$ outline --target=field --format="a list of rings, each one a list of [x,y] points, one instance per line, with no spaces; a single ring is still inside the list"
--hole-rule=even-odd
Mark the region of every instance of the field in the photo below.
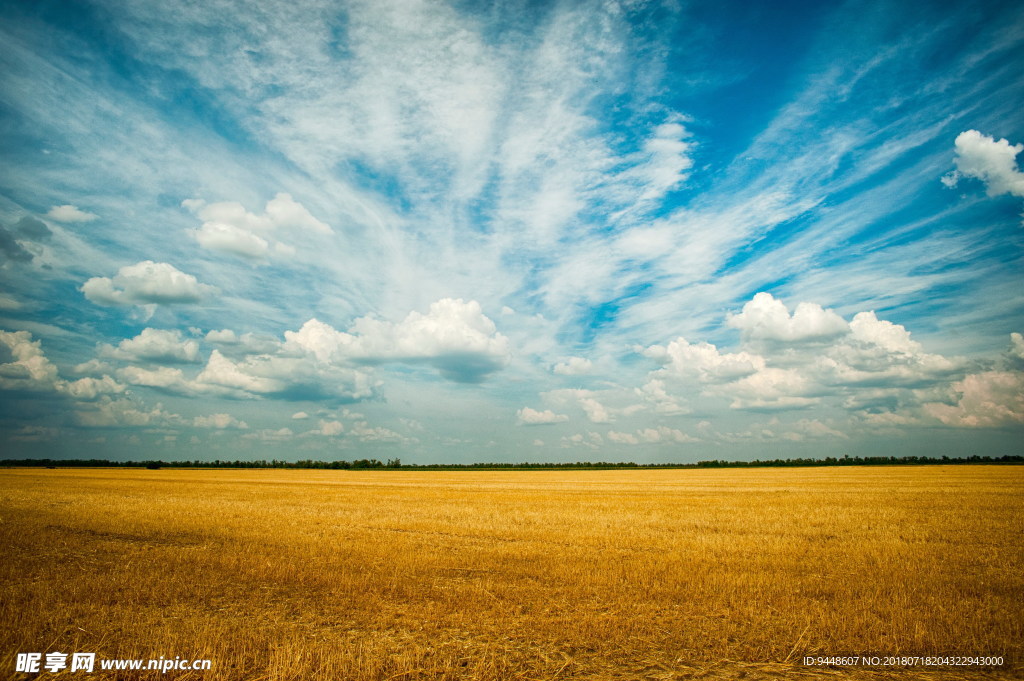
[[[0,470],[0,677],[31,678],[14,672],[17,652],[96,652],[98,657],[211,659],[211,670],[167,673],[43,671],[39,678],[141,678],[360,681],[429,679],[916,678],[1024,678],[1024,466],[935,466],[806,469],[468,472],[248,470]],[[1009,664],[996,670],[863,669],[842,671],[802,666],[804,655],[1003,655]]]

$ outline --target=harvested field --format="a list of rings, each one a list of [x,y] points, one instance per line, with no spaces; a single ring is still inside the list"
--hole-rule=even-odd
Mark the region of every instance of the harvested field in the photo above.
[[[14,671],[17,652],[95,652],[98,658],[183,658],[212,660],[211,670],[148,674],[153,678],[268,681],[301,680],[800,678],[1024,678],[1024,468],[1009,466],[900,467],[716,470],[416,472],[408,471],[17,469],[0,471],[1,668]],[[863,667],[847,670],[803,666],[804,655],[1003,655],[1007,666],[985,670]],[[41,678],[144,678],[142,672],[63,672]]]

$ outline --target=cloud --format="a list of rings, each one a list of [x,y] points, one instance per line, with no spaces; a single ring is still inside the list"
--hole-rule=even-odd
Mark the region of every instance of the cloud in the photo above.
[[[319,361],[312,354],[301,356],[269,355],[254,355],[237,362],[226,357],[218,350],[213,350],[207,364],[197,376],[193,384],[195,389],[204,390],[213,386],[239,391],[245,396],[262,397],[301,401],[321,399],[325,400],[356,401],[375,397],[378,384],[367,369]]]
[[[300,411],[293,414],[291,418],[297,420],[304,420],[309,418],[309,414],[303,411]]]
[[[102,395],[123,393],[126,388],[108,375],[104,375],[100,378],[86,377],[70,382],[64,381],[58,383],[57,387],[59,391],[74,399],[85,401],[92,400]]]
[[[410,444],[416,442],[416,438],[409,438],[387,428],[370,426],[366,421],[357,421],[350,427],[350,434],[363,442],[382,442],[387,443]]]
[[[140,360],[161,363],[190,363],[199,361],[199,343],[192,339],[184,339],[180,330],[164,330],[145,328],[138,336],[121,341],[117,347],[106,345],[100,347],[100,356],[131,361]]]
[[[396,323],[365,317],[357,319],[348,333],[339,331],[316,319],[309,320],[297,332],[285,331],[286,346],[296,347],[313,354],[320,361],[353,361],[369,364],[393,362],[428,364],[438,370],[443,377],[456,382],[477,383],[506,364],[509,356],[508,339],[496,331],[494,323],[484,315],[478,302],[446,298],[433,303],[426,315],[413,311],[401,322]]]
[[[925,352],[903,326],[877,318],[874,312],[860,312],[848,323],[838,315],[815,304],[800,303],[792,315],[781,302],[766,294],[758,294],[739,313],[727,316],[730,326],[740,329],[744,343],[758,345],[760,352],[721,352],[712,343],[690,343],[681,337],[665,346],[651,346],[639,352],[664,366],[650,374],[648,384],[635,391],[658,411],[673,410],[674,393],[697,389],[703,397],[727,398],[732,409],[755,411],[780,411],[805,409],[841,399],[845,408],[870,410],[920,404],[912,391],[943,384],[963,370],[963,361]],[[813,342],[813,353],[806,344]]]
[[[628,433],[613,431],[609,431],[606,435],[609,441],[619,444],[635,445],[639,443],[638,439],[635,435]]]
[[[5,311],[13,311],[21,309],[24,306],[19,301],[12,297],[4,294],[0,294],[0,310]]]
[[[161,389],[186,394],[194,394],[195,388],[190,380],[186,379],[181,369],[170,367],[158,367],[154,369],[149,369],[133,366],[129,366],[117,370],[117,377],[128,384]]]
[[[660,373],[671,376],[695,378],[704,383],[718,383],[731,381],[754,374],[766,367],[766,360],[761,356],[743,351],[736,353],[720,353],[715,345],[705,342],[691,344],[685,338],[681,337],[669,343],[667,347],[655,345],[641,350],[642,355],[661,362],[665,367]]]
[[[97,215],[79,209],[73,205],[63,205],[59,206],[54,206],[46,213],[45,217],[58,222],[67,223],[72,223],[89,222],[98,219]]]
[[[22,246],[11,232],[0,225],[0,253],[8,260],[16,262],[32,262],[34,255]]]
[[[295,435],[291,429],[285,427],[277,430],[271,429],[263,429],[240,436],[245,439],[258,441],[267,444],[280,443],[290,441]]]
[[[593,367],[592,363],[589,359],[578,357],[571,357],[564,362],[560,362],[553,367],[553,373],[563,375],[585,375],[590,373]]]
[[[94,277],[85,282],[80,289],[88,300],[100,305],[127,305],[194,304],[209,298],[218,291],[215,287],[199,283],[195,277],[180,271],[172,265],[146,260],[133,265],[122,267],[113,278]]]
[[[78,403],[74,416],[76,423],[83,427],[106,428],[154,426],[161,425],[177,425],[181,423],[180,416],[167,412],[160,403],[150,410],[131,399],[126,398],[116,399],[105,397],[95,403],[87,404]]]
[[[790,343],[804,341],[824,341],[845,334],[849,328],[845,320],[831,310],[827,310],[816,304],[804,302],[799,303],[791,316],[785,304],[766,292],[761,292],[756,294],[752,300],[746,303],[739,314],[730,314],[727,318],[727,325],[740,330],[744,340],[784,341]]]
[[[945,424],[956,427],[978,428],[1008,426],[1024,424],[1024,372],[991,371],[967,375],[963,380],[951,384],[956,397],[952,404],[930,403],[924,405],[924,412]]]
[[[257,235],[229,224],[207,222],[193,234],[203,248],[232,254],[255,259],[264,258],[270,246],[266,240]]]
[[[539,411],[528,407],[524,407],[517,412],[518,423],[521,425],[545,425],[558,423],[568,421],[568,415],[557,414],[550,410]]]
[[[985,183],[988,196],[1007,194],[1024,198],[1024,174],[1017,169],[1016,157],[1024,148],[1024,144],[1011,145],[1006,139],[996,140],[975,130],[969,130],[959,134],[955,140],[956,156],[955,160],[956,170],[943,178],[944,184],[951,187],[956,185],[962,176],[977,179]]]
[[[670,395],[667,390],[665,380],[651,379],[643,387],[635,389],[635,393],[653,406],[655,412],[661,414],[670,416],[690,413],[690,409],[680,404],[677,398]]]
[[[243,430],[249,428],[248,424],[227,413],[217,413],[209,415],[197,416],[193,419],[192,426],[200,428],[212,428],[222,430],[230,428]]]
[[[230,329],[212,330],[205,335],[206,342],[216,345],[226,354],[232,355],[243,354],[263,354],[276,352],[281,347],[281,342],[269,336],[259,335],[249,332],[239,335]]]
[[[44,241],[48,239],[52,236],[52,232],[44,222],[30,216],[26,216],[19,220],[15,225],[14,232],[23,237],[35,241]]]
[[[343,424],[338,420],[330,421],[321,419],[319,422],[319,428],[309,431],[309,434],[321,435],[327,437],[335,437],[341,435],[345,429]]]
[[[0,389],[6,390],[51,391],[55,389],[59,380],[57,367],[45,356],[39,340],[32,341],[32,335],[26,331],[9,332],[0,330],[0,342],[6,349],[7,361],[0,364]]]
[[[333,233],[330,226],[313,217],[306,208],[294,200],[290,194],[280,193],[267,203],[263,216],[250,213],[238,202],[223,202],[208,204],[198,199],[188,199],[181,204],[203,221],[201,228],[192,231],[193,236],[203,248],[253,259],[261,259],[267,256],[273,244],[273,251],[286,255],[295,253],[293,248],[279,241],[267,241],[273,232],[283,232],[296,236],[311,233],[324,235]]]

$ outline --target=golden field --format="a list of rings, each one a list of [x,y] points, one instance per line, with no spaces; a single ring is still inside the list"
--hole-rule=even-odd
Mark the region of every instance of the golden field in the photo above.
[[[0,637],[0,676],[14,678],[16,652],[96,652],[98,658],[207,658],[214,664],[207,672],[149,673],[148,678],[268,681],[295,680],[797,678],[1022,678],[1024,622],[1024,466],[929,466],[848,468],[586,471],[410,471],[18,469],[0,470]],[[801,666],[801,656],[826,654],[915,655],[1002,654],[1010,664],[996,670],[823,670]],[[139,673],[65,672],[39,678],[141,678]]]

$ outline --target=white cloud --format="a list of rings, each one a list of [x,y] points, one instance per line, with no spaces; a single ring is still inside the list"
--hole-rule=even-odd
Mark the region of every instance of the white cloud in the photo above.
[[[193,236],[203,248],[253,259],[261,259],[267,256],[273,243],[273,251],[285,255],[294,255],[295,248],[279,241],[267,241],[272,233],[283,233],[298,237],[309,232],[323,235],[332,233],[330,226],[313,217],[303,205],[295,201],[290,194],[280,193],[267,203],[263,216],[250,213],[238,202],[222,202],[209,204],[197,199],[186,200],[181,204],[203,221],[200,228],[191,232]]]
[[[79,400],[95,400],[98,396],[123,392],[126,388],[108,375],[97,377],[86,377],[73,381],[64,380],[59,375],[58,368],[46,357],[40,340],[32,341],[32,335],[26,331],[9,332],[0,330],[0,342],[8,351],[11,361],[0,364],[0,390],[40,392],[55,392]]]
[[[585,375],[590,373],[593,368],[593,364],[589,359],[578,357],[569,357],[566,361],[558,363],[553,367],[553,373],[563,375]]]
[[[102,305],[134,305],[198,303],[216,293],[217,288],[198,282],[194,276],[182,272],[170,264],[147,261],[124,267],[113,278],[95,277],[88,280],[80,289],[90,301]]]
[[[95,399],[101,395],[121,393],[125,391],[125,386],[120,384],[108,375],[104,375],[100,378],[86,377],[71,382],[63,381],[59,382],[57,386],[59,391],[74,399],[86,401]]]
[[[205,366],[191,385],[198,390],[206,390],[212,386],[240,391],[246,396],[262,396],[293,400],[332,400],[351,401],[371,398],[375,395],[378,384],[367,369],[318,361],[314,356],[253,355],[237,362],[226,357],[218,350],[214,350]]]
[[[651,379],[643,387],[635,389],[635,393],[644,399],[647,403],[652,404],[656,413],[670,416],[690,413],[690,409],[680,404],[678,398],[672,396],[667,392],[665,381],[658,379]]]
[[[100,355],[107,357],[132,361],[139,360],[164,363],[191,363],[199,360],[199,343],[191,339],[184,339],[180,330],[163,330],[145,327],[138,336],[121,341],[117,347],[106,345],[100,347]]]
[[[294,432],[290,429],[285,427],[277,430],[271,429],[263,429],[240,436],[245,439],[255,440],[266,444],[270,444],[286,442],[290,440],[294,437]]]
[[[365,421],[358,421],[351,425],[350,431],[351,435],[363,442],[385,442],[405,444],[411,444],[417,441],[413,438],[408,438],[392,430],[382,427],[372,427]]]
[[[577,433],[571,436],[563,437],[560,439],[561,447],[565,448],[579,446],[583,446],[592,449],[598,449],[604,444],[604,439],[598,432],[589,431],[585,434],[581,433]]]
[[[0,342],[8,348],[12,361],[0,364],[0,389],[7,390],[50,391],[55,389],[58,381],[58,370],[44,354],[39,340],[32,341],[32,334],[26,331],[18,331],[14,332],[0,331]]]
[[[290,229],[300,231],[308,231],[323,234],[328,234],[332,232],[331,227],[317,219],[301,204],[294,200],[290,194],[284,193],[278,193],[266,206],[265,212],[274,229]]]
[[[309,418],[309,414],[303,411],[300,411],[293,414],[291,418],[297,420],[304,420]]]
[[[1008,354],[1013,358],[1017,360],[1024,360],[1024,337],[1023,335],[1014,331],[1011,335],[1011,342]]]
[[[179,424],[181,419],[178,415],[167,412],[160,403],[152,409],[147,411],[145,407],[130,399],[113,399],[105,397],[95,403],[89,404],[79,403],[78,408],[74,413],[75,419],[78,424],[85,427],[135,427]]]
[[[664,426],[659,426],[656,428],[645,428],[637,431],[638,440],[643,443],[649,443],[653,444],[662,443],[682,443],[697,442],[697,439],[685,434],[678,429],[674,429]]]
[[[220,347],[226,354],[244,354],[248,353],[257,354],[273,353],[280,348],[281,342],[273,338],[265,336],[259,336],[250,332],[239,335],[229,329],[211,330],[204,336],[207,342]]]
[[[996,140],[975,130],[969,130],[959,134],[955,141],[956,158],[955,163],[957,170],[942,179],[947,186],[955,186],[962,176],[981,180],[986,185],[988,196],[998,196],[1003,194],[1024,197],[1024,174],[1017,169],[1016,157],[1024,148],[1024,144],[1012,145],[1005,139]]]
[[[54,206],[46,213],[45,217],[58,222],[69,223],[89,222],[98,219],[97,215],[81,210],[72,205],[62,205],[60,206]]]
[[[213,350],[206,365],[196,378],[197,382],[232,388],[251,393],[261,394],[279,392],[284,390],[286,383],[269,377],[257,375],[252,370],[257,361],[248,361],[244,364],[237,364],[222,355],[219,350]]]
[[[186,395],[194,395],[198,393],[210,393],[228,396],[244,396],[244,394],[235,393],[227,389],[219,389],[214,386],[199,385],[195,381],[187,379],[181,369],[172,367],[161,366],[151,369],[134,366],[128,366],[117,370],[117,375],[120,380],[130,385],[154,388],[164,391]]]
[[[827,310],[816,304],[804,302],[798,304],[792,315],[784,303],[774,298],[770,293],[762,292],[756,294],[752,300],[746,303],[739,314],[730,314],[727,318],[728,325],[740,330],[744,339],[792,342],[807,341],[824,341],[845,334],[849,329],[845,320],[831,310]]]
[[[344,426],[340,421],[334,420],[335,421],[320,420],[318,428],[309,432],[313,434],[321,435],[327,437],[335,437],[341,435],[344,430]]]
[[[212,222],[205,222],[202,227],[194,232],[194,237],[201,246],[209,250],[219,251],[254,259],[259,259],[265,256],[269,248],[268,242],[261,237],[248,231],[229,224]]]
[[[639,443],[639,441],[635,435],[628,433],[613,431],[609,431],[606,435],[609,440],[614,443],[621,444],[635,445]]]
[[[216,413],[211,415],[201,416],[197,416],[193,419],[192,426],[200,428],[211,428],[221,430],[232,428],[243,430],[249,428],[248,424],[227,413]]]
[[[517,411],[518,423],[522,425],[540,425],[553,424],[568,421],[568,415],[557,414],[550,410],[538,411],[529,407],[525,407]]]
[[[966,376],[963,380],[951,384],[956,396],[954,404],[932,403],[923,406],[927,414],[950,426],[974,428],[1006,426],[1024,424],[1024,372],[990,371]]]
[[[671,376],[695,378],[704,383],[716,383],[727,382],[751,375],[765,368],[766,362],[763,357],[743,351],[736,353],[720,353],[715,345],[705,342],[690,344],[685,338],[681,337],[664,347],[657,345],[641,350],[644,356],[657,360],[665,365],[660,373]]]
[[[321,362],[352,360],[371,364],[389,362],[426,363],[437,369],[444,377],[457,382],[478,382],[507,363],[509,352],[507,338],[497,332],[494,323],[482,313],[479,302],[445,298],[432,304],[427,314],[412,312],[401,322],[396,323],[364,317],[355,320],[350,333],[340,332],[319,320],[311,319],[297,332],[285,331],[286,345],[300,348],[315,355]]]

